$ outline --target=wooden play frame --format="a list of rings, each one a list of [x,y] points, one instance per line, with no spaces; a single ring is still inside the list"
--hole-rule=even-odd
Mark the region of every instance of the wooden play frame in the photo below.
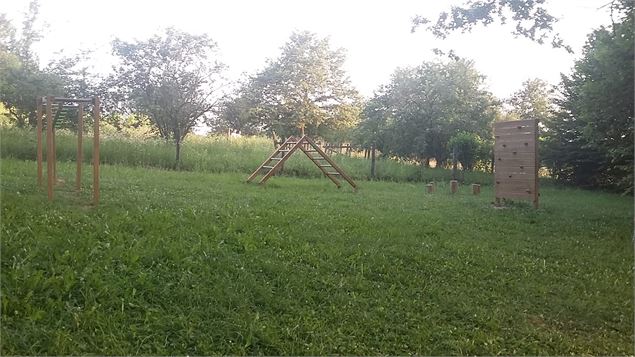
[[[46,142],[47,148],[46,152],[47,172],[47,190],[49,202],[54,199],[54,187],[57,183],[56,168],[56,157],[55,136],[53,108],[55,104],[58,110],[61,108],[77,108],[78,113],[77,136],[77,164],[75,186],[77,191],[81,191],[81,177],[83,157],[82,144],[83,146],[83,123],[84,105],[92,105],[93,129],[93,204],[97,205],[99,201],[99,134],[100,112],[100,97],[86,98],[67,98],[61,97],[47,96],[45,97],[38,97],[36,101],[37,107],[36,113],[37,125],[36,129],[37,135],[37,175],[38,185],[42,187],[43,181],[43,155],[42,142],[43,112],[46,117]]]

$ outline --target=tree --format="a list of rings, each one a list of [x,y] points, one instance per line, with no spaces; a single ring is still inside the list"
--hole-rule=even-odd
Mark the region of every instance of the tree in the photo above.
[[[248,87],[248,82],[244,79],[238,81],[233,92],[223,97],[214,111],[214,115],[208,117],[206,123],[215,132],[230,132],[250,135],[254,135],[262,132],[262,126],[256,119],[252,112],[256,104],[255,104],[246,91]]]
[[[524,120],[533,119],[538,120],[543,123],[549,120],[553,116],[554,106],[552,100],[553,91],[549,87],[548,83],[540,79],[534,79],[523,82],[522,87],[519,91],[515,92],[507,102],[512,107],[509,114],[517,120]]]
[[[615,5],[623,16],[609,28],[602,27],[590,34],[581,59],[576,62],[572,76],[563,76],[560,88],[559,110],[555,118],[547,124],[544,160],[557,178],[581,185],[593,186],[618,187],[626,191],[633,192],[633,161],[634,71],[633,1],[624,0]]]
[[[343,49],[332,50],[328,40],[319,38],[314,34],[307,32],[292,33],[289,41],[282,47],[282,53],[278,59],[269,62],[265,69],[252,77],[244,94],[254,106],[250,112],[256,122],[260,123],[265,131],[273,135],[289,136],[298,134],[301,129],[311,135],[328,136],[329,132],[352,127],[358,122],[361,110],[360,99],[357,92],[352,86],[343,68],[345,57]]]
[[[461,163],[463,170],[472,171],[475,165],[479,161],[485,161],[489,159],[489,153],[490,149],[488,144],[480,137],[476,133],[462,131],[450,138],[447,145],[449,150],[454,150],[457,155],[456,160]]]
[[[452,6],[449,12],[443,11],[434,22],[422,16],[415,16],[413,21],[412,33],[420,26],[424,26],[426,30],[431,31],[436,37],[444,38],[452,32],[459,30],[463,32],[469,32],[478,24],[486,26],[492,24],[497,18],[503,25],[511,19],[515,26],[512,32],[515,36],[522,36],[541,44],[550,39],[553,48],[563,48],[572,53],[571,48],[565,44],[558,34],[553,32],[553,27],[558,19],[550,14],[544,5],[545,0],[482,0],[480,1],[469,1],[463,6]]]
[[[88,72],[86,66],[80,67],[85,59],[85,54],[55,59],[45,69],[40,69],[39,59],[33,50],[33,46],[42,38],[41,29],[36,25],[39,13],[39,2],[31,1],[26,15],[19,33],[5,15],[0,15],[0,101],[7,109],[13,121],[20,127],[35,125],[36,98],[44,95],[67,96],[75,96],[94,92],[94,81]]]
[[[475,70],[472,62],[457,58],[444,62],[426,62],[416,68],[404,68],[396,70],[389,84],[385,86],[369,101],[365,113],[375,113],[364,121],[377,122],[383,127],[381,141],[383,152],[395,156],[418,161],[427,164],[431,158],[435,158],[439,164],[444,165],[449,157],[447,143],[450,138],[461,131],[468,131],[485,138],[491,133],[490,124],[494,119],[498,110],[498,104],[490,93],[481,89],[484,77]],[[372,116],[385,116],[382,120]]]
[[[176,148],[176,167],[180,162],[180,154],[182,141],[195,125],[207,115],[215,105],[215,96],[218,92],[223,66],[212,58],[217,46],[207,35],[193,35],[170,28],[160,35],[156,35],[145,41],[127,42],[118,39],[113,42],[113,53],[120,59],[120,64],[114,68],[114,73],[108,81],[111,97],[122,110],[149,118],[156,127],[161,137],[168,141],[174,141]]]

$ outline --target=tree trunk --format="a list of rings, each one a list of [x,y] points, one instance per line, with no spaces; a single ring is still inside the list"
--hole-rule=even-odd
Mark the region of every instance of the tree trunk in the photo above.
[[[426,168],[430,168],[430,158],[428,157],[427,156],[424,160],[424,167]]]
[[[371,178],[374,179],[376,175],[376,151],[374,143],[371,149]]]

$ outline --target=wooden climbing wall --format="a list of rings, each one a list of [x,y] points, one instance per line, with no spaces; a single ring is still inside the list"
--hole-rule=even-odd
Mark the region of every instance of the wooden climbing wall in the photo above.
[[[517,121],[498,122],[494,124],[495,144],[494,150],[495,170],[495,191],[496,203],[500,204],[500,199],[526,199],[531,200],[535,208],[538,208],[539,189],[538,180],[538,170],[539,166],[538,153],[538,122],[534,120],[521,120]]]

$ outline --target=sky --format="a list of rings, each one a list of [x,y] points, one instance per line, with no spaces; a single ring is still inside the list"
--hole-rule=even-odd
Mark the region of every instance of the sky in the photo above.
[[[395,68],[416,65],[436,58],[431,49],[452,50],[458,55],[473,60],[477,69],[486,76],[485,87],[501,98],[506,98],[519,89],[525,80],[539,78],[556,85],[562,73],[569,74],[590,32],[599,26],[610,24],[608,0],[548,0],[548,9],[560,20],[554,28],[574,50],[574,55],[547,45],[540,45],[523,38],[514,38],[509,27],[497,25],[481,27],[469,34],[453,34],[443,41],[422,30],[411,33],[412,18],[417,15],[433,18],[452,4],[462,4],[465,0],[445,1],[421,0],[360,1],[330,0],[311,1],[269,0],[198,1],[194,0],[165,1],[151,0],[41,0],[40,24],[44,26],[44,38],[35,48],[44,64],[61,53],[70,55],[81,49],[94,49],[93,66],[95,71],[106,72],[111,67],[110,42],[115,38],[126,40],[143,40],[168,27],[173,27],[196,34],[207,33],[218,43],[220,60],[228,66],[226,77],[233,81],[245,74],[252,74],[264,67],[268,58],[276,58],[280,53],[280,48],[294,31],[308,30],[329,38],[332,46],[346,48],[347,56],[345,67],[352,83],[364,96],[370,97],[381,84],[387,84]],[[5,12],[18,26],[28,7],[28,0],[1,0],[0,12]]]

